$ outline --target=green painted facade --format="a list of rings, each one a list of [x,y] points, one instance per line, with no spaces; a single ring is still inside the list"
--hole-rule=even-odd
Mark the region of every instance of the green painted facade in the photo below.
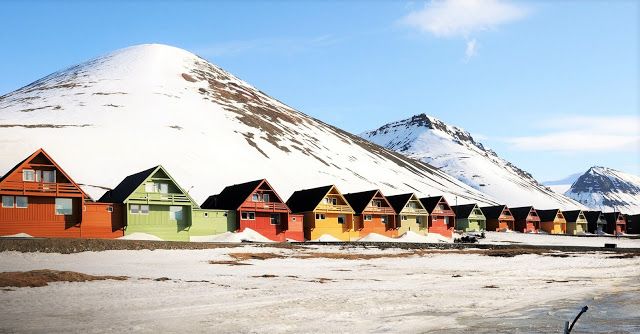
[[[235,230],[235,215],[230,216],[226,210],[211,210],[200,209],[198,205],[173,179],[162,166],[158,166],[124,201],[126,209],[126,220],[125,235],[130,235],[134,233],[145,233],[169,241],[189,241],[191,236],[202,236],[213,235]]]
[[[462,217],[460,218],[456,217],[456,230],[460,230],[466,232],[480,232],[486,230],[486,218],[480,209],[476,206],[471,212],[468,217]]]

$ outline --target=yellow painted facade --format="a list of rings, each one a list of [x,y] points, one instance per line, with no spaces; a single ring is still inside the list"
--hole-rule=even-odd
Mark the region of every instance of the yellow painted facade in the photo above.
[[[556,216],[555,220],[551,222],[547,221],[548,222],[540,222],[540,229],[550,234],[565,234],[566,232],[566,228],[567,224],[565,218]]]
[[[313,212],[308,212],[304,213],[305,237],[309,240],[316,240],[325,235],[328,235],[343,241],[354,241],[359,239],[360,235],[358,226],[354,226],[354,212],[342,195],[335,187],[333,187],[316,207]]]

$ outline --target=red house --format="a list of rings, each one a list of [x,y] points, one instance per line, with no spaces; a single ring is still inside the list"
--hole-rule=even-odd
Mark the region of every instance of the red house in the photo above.
[[[433,197],[428,197],[419,199],[429,214],[428,221],[428,233],[436,233],[444,236],[450,238],[453,236],[453,231],[455,223],[455,214],[444,197],[442,196],[437,196]]]
[[[390,237],[397,237],[396,212],[383,194],[378,190],[371,190],[362,192],[354,193],[344,194],[345,198],[355,212],[354,218],[355,224],[360,231],[360,237],[364,237],[372,232]]]
[[[522,207],[510,208],[511,213],[514,218],[514,230],[525,233],[538,233],[540,226],[540,218],[538,215],[536,210],[531,206]]]
[[[73,238],[88,237],[111,238],[123,236],[122,218],[119,214],[120,210],[110,203],[95,203],[89,202],[89,198],[75,182],[66,173],[43,149],[39,149],[6,173],[0,180],[0,194],[2,201],[0,208],[0,235],[12,235],[22,233],[35,237],[56,237]]]
[[[202,209],[219,209],[236,211],[237,231],[243,231],[246,227],[254,230],[269,239],[275,241],[283,242],[289,239],[304,242],[303,215],[292,214],[290,210],[285,203],[266,180],[263,179],[225,187],[220,194],[209,196],[202,205]]]

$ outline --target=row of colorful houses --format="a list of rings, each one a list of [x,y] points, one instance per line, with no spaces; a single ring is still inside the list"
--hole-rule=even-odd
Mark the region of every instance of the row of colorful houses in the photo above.
[[[619,213],[602,213],[598,211],[585,211],[537,210],[531,206],[511,208],[504,205],[481,207],[476,204],[450,206],[443,196],[419,198],[415,193],[386,196],[379,190],[344,194],[334,185],[296,191],[285,202],[266,179],[228,186],[218,194],[210,196],[199,206],[161,165],[127,176],[114,188],[108,191],[97,201],[93,201],[44,150],[39,149],[6,173],[0,180],[0,195],[2,199],[0,210],[0,235],[28,234],[35,237],[114,238],[140,233],[164,240],[187,241],[228,232],[238,232],[249,228],[274,241],[293,241],[316,240],[326,235],[345,241],[356,240],[373,233],[395,238],[409,231],[419,234],[435,233],[451,238],[454,232],[511,231],[535,233],[543,231],[550,234],[613,233],[627,232],[627,220],[639,224],[637,215],[626,217]],[[628,231],[640,229],[634,225]]]

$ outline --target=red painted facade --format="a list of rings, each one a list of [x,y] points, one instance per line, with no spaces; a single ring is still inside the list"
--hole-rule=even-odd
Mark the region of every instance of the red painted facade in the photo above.
[[[11,235],[23,233],[36,237],[77,238],[86,236],[91,237],[112,238],[122,236],[117,227],[122,225],[122,216],[107,211],[98,214],[97,207],[107,205],[88,202],[88,197],[80,188],[44,150],[39,149],[17,165],[0,179],[0,195],[2,202],[0,209],[0,235]],[[108,226],[112,227],[112,231],[106,234],[106,228],[102,232],[102,227],[96,229],[97,226]],[[116,209],[114,213],[120,212]]]
[[[537,214],[536,210],[533,207],[525,219],[516,219],[514,223],[516,231],[527,233],[538,233],[540,226],[540,219]]]
[[[118,238],[124,236],[124,216],[125,212],[122,204],[106,203],[86,203],[84,208],[81,226],[81,238],[96,238],[109,239]]]
[[[304,232],[302,226],[302,215],[292,215],[288,207],[266,180],[263,180],[244,201],[237,210],[237,215],[238,231],[243,231],[246,227],[254,230],[269,239],[274,241],[283,242],[289,239],[297,241],[304,241]]]
[[[435,207],[429,214],[428,221],[428,233],[436,233],[449,238],[453,237],[453,233],[455,222],[455,214],[444,197],[441,197],[441,199]]]

